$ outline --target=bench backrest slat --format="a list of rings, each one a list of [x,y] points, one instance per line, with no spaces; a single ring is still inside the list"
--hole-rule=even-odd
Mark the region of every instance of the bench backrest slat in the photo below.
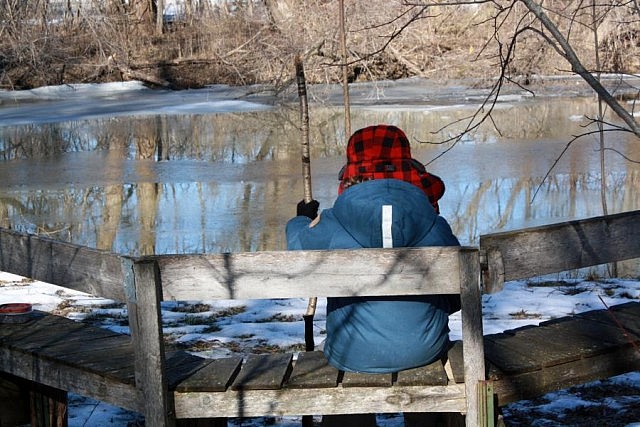
[[[0,270],[84,292],[119,301],[126,301],[123,285],[124,279],[121,256],[105,251],[98,250],[34,235],[29,235],[5,229],[0,228]]]
[[[480,248],[487,253],[489,277],[485,282],[485,292],[499,291],[505,281],[532,277],[640,257],[640,210],[623,213],[518,230],[480,236]]]
[[[462,264],[465,260],[463,253],[477,253],[477,248],[439,247],[423,248],[372,249],[317,251],[281,251],[209,255],[157,256],[163,291],[163,299],[169,300],[294,298],[349,296],[407,295],[460,293]]]

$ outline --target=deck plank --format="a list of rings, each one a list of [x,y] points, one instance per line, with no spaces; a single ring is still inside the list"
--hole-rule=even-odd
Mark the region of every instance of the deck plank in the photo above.
[[[177,384],[175,388],[176,391],[185,393],[194,392],[225,392],[239,371],[242,363],[242,357],[238,356],[230,357],[212,360],[192,375]]]
[[[29,342],[32,340],[48,340],[53,336],[59,339],[63,338],[65,334],[69,333],[71,330],[84,328],[86,325],[62,317],[41,313],[41,317],[36,317],[31,321],[24,323],[16,323],[2,324],[0,338],[0,342],[6,342],[12,345],[21,341]]]
[[[167,351],[166,358],[166,366],[168,387],[172,390],[181,382],[205,366],[210,363],[210,359],[206,359],[186,352],[181,350],[175,350],[173,351]]]
[[[637,341],[640,337],[640,303],[632,302],[611,307],[611,310],[595,310],[578,314],[577,316],[583,319],[587,319],[608,324],[618,329],[619,335],[625,339],[628,344],[630,341]]]

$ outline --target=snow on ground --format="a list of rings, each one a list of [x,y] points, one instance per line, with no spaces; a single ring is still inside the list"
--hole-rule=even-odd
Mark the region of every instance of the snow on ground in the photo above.
[[[167,302],[162,305],[165,332],[177,345],[205,357],[220,357],[233,353],[256,351],[299,350],[303,345],[303,325],[300,315],[305,312],[307,301],[303,299],[292,300]],[[640,299],[640,281],[619,279],[589,280],[548,278],[542,279],[508,282],[502,292],[483,296],[484,334],[491,334],[568,315],[615,305]],[[640,371],[553,393],[531,401],[516,402],[504,408],[507,420],[514,426],[554,426],[575,425],[640,426]],[[0,304],[12,302],[29,302],[36,309],[88,322],[120,332],[127,332],[125,310],[121,304],[52,285],[0,272]],[[141,416],[102,403],[70,394],[69,427],[90,426],[141,426]],[[300,425],[299,417],[279,419],[233,420],[230,425],[255,426],[274,425],[283,426]],[[323,339],[326,301],[320,299],[315,322],[316,344]],[[378,415],[378,425],[385,427],[401,427],[403,423],[400,414]],[[460,317],[457,313],[451,316],[451,339],[460,339]]]

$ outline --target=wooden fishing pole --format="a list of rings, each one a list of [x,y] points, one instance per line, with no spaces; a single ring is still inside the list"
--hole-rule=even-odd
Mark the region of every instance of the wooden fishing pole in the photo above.
[[[304,190],[304,200],[306,204],[313,200],[312,194],[311,181],[310,147],[309,140],[309,122],[308,107],[305,76],[302,62],[299,56],[295,56],[295,60],[296,74],[298,90],[298,94],[300,103],[300,113],[302,137],[302,171]]]
[[[309,132],[309,121],[306,83],[303,64],[299,56],[295,56],[295,63],[296,75],[300,108],[300,114],[302,137],[302,171],[304,191],[304,202],[309,203],[313,200],[311,184],[311,168],[310,155]],[[313,332],[313,321],[317,304],[317,298],[312,296],[309,300],[306,312],[303,316],[305,329],[305,347],[306,351],[313,351],[315,346]]]

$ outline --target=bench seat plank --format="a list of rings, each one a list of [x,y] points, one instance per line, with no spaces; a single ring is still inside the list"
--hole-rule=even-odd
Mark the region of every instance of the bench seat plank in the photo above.
[[[511,374],[529,372],[552,366],[575,361],[583,357],[581,350],[588,349],[591,355],[605,352],[607,348],[612,348],[612,344],[604,340],[598,341],[578,335],[570,336],[563,333],[561,325],[549,328],[528,327],[499,334],[485,336],[485,357],[502,370]]]
[[[398,372],[396,384],[402,386],[434,385],[448,385],[448,379],[441,360],[438,360],[428,365]]]
[[[533,371],[542,367],[537,361],[532,348],[532,352],[529,352],[525,342],[525,347],[516,348],[515,345],[511,340],[513,336],[506,333],[490,335],[484,337],[485,353],[485,358],[495,365],[501,370],[510,374]]]
[[[622,312],[635,315],[640,317],[640,303],[633,301],[622,304],[618,304],[610,308],[614,313]]]
[[[322,351],[312,351],[310,352],[301,352],[298,357],[288,381],[284,384],[286,388],[323,388],[336,387],[338,383],[338,379],[340,371],[329,364]]]
[[[242,363],[242,356],[230,357],[212,360],[192,375],[176,385],[175,390],[181,392],[187,393],[192,392],[225,392],[239,371]]]
[[[74,367],[79,367],[96,374],[106,376],[126,384],[133,384],[134,377],[133,350],[130,337],[100,328],[94,327],[62,317],[42,314],[42,316],[24,324],[3,325],[3,330],[15,330],[9,335],[4,336],[7,346],[24,353],[37,353],[39,358],[45,358]],[[109,358],[105,357],[105,351],[109,353]]]
[[[49,357],[60,358],[67,357],[70,361],[75,357],[82,358],[84,354],[98,353],[103,359],[107,353],[110,357],[112,352],[127,351],[132,358],[133,350],[130,337],[126,335],[102,335],[100,330],[95,328],[85,328],[69,333],[70,340],[60,339],[55,342],[45,345],[32,346],[25,343],[19,343],[15,346],[25,351],[36,351]],[[62,337],[56,335],[57,339]]]
[[[174,390],[177,384],[178,384],[205,366],[210,363],[210,359],[206,359],[181,350],[176,350],[170,351],[168,350],[166,354],[166,375],[169,389]]]
[[[601,325],[581,319],[575,319],[574,321],[552,322],[546,327],[540,327],[528,326],[503,333],[485,336],[485,357],[502,370],[510,374],[534,371],[543,368],[574,361],[586,356],[604,353],[619,345],[619,341],[610,339],[611,335],[604,335],[605,332],[614,332],[608,326],[605,331]],[[604,333],[599,340],[593,335],[595,330]],[[591,332],[581,333],[579,332],[591,330]]]
[[[584,384],[590,381],[605,378],[640,369],[640,360],[637,355],[637,350],[629,345],[625,347],[619,347],[614,351],[581,359],[571,362],[540,369],[535,371],[512,374],[503,372],[498,368],[492,365],[488,377],[494,381],[494,391],[498,397],[498,405],[502,406],[511,402],[538,397],[548,392],[563,389],[575,385]]]
[[[39,353],[44,357],[54,358],[71,366],[85,369],[89,371],[127,383],[133,384],[135,377],[135,362],[133,346],[128,336],[120,336],[118,337],[111,337],[95,341],[89,341],[90,345],[83,346],[82,351],[71,351],[65,352],[64,346],[58,346],[53,353],[48,349],[44,349]]]
[[[252,354],[249,355],[240,372],[231,386],[231,390],[253,390],[257,389],[264,390],[273,390],[281,388],[286,376],[291,372],[293,355],[291,354]]]

